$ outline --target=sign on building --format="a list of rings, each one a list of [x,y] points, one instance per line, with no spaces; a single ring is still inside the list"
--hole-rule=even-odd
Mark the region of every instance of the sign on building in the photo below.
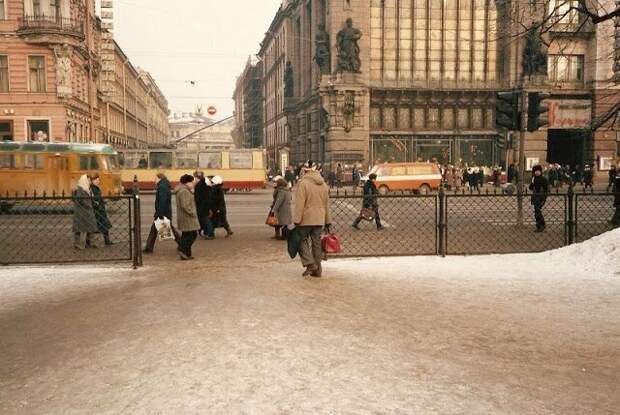
[[[548,115],[549,123],[548,128],[553,129],[582,129],[589,128],[592,118],[592,106],[590,100],[549,100],[549,110]]]

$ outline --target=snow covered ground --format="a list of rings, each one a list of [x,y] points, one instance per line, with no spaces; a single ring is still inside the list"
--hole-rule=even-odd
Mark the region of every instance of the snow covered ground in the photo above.
[[[342,260],[329,262],[325,267],[329,270],[380,274],[390,278],[409,278],[413,276],[439,276],[449,278],[459,277],[518,278],[547,278],[551,277],[566,278],[620,278],[620,228],[582,243],[547,252],[534,254],[494,255],[462,257],[452,256],[444,258],[436,257],[420,257],[384,258],[355,260]]]

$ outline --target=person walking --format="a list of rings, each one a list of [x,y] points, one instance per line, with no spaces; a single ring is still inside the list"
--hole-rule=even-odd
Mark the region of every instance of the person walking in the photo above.
[[[354,190],[358,188],[361,180],[361,174],[356,164],[353,168],[352,173],[352,178],[354,189]]]
[[[271,210],[278,220],[278,224],[275,228],[275,235],[274,239],[283,240],[287,240],[288,226],[292,224],[292,213],[291,209],[292,201],[292,194],[285,179],[279,178],[276,182],[274,194],[274,201]]]
[[[214,176],[211,181],[212,183],[212,192],[211,196],[212,202],[212,219],[214,228],[222,227],[227,231],[226,238],[231,237],[234,233],[231,228],[227,219],[227,210],[225,198],[225,193],[223,187],[224,182],[222,176]]]
[[[97,248],[92,239],[92,235],[98,232],[97,222],[93,207],[93,201],[91,189],[91,181],[87,175],[82,175],[79,179],[75,190],[73,194],[73,203],[74,213],[73,218],[74,248],[77,250],[82,250],[86,248]]]
[[[111,246],[115,243],[111,241],[109,232],[112,227],[111,223],[107,214],[105,201],[100,188],[101,181],[99,175],[97,174],[91,177],[91,181],[92,203],[97,225],[98,230],[103,236],[104,242],[106,246]]]
[[[344,169],[340,162],[339,164],[338,162],[336,170],[336,175],[337,187],[339,188],[343,187],[344,179]]]
[[[295,181],[296,177],[292,166],[288,166],[286,170],[284,178],[288,184],[289,187],[291,188],[295,186]]]
[[[194,192],[194,195],[199,222],[200,224],[200,229],[199,233],[206,239],[214,239],[214,231],[212,222],[210,216],[212,211],[210,202],[212,190],[211,187],[211,183],[209,179],[205,177],[203,172],[197,171],[194,174],[196,181]]]
[[[194,177],[190,175],[183,175],[180,179],[180,183],[175,190],[177,206],[177,220],[178,228],[182,233],[180,238],[178,250],[181,260],[190,260],[194,259],[192,252],[192,246],[196,239],[200,228],[200,224],[198,218],[195,201],[192,191],[195,185]]]
[[[363,201],[362,208],[372,210],[374,214],[374,218],[377,230],[385,230],[384,226],[382,225],[379,211],[378,196],[379,193],[376,186],[377,175],[373,173],[368,176],[368,179],[364,185],[363,192]],[[364,219],[361,213],[355,220],[352,225],[353,229],[360,230],[359,226],[360,222]]]
[[[515,163],[511,163],[507,171],[507,182],[510,184],[514,184],[516,180],[518,175],[517,170]]]
[[[298,187],[295,196],[294,216],[293,221],[302,239],[300,254],[302,264],[306,269],[302,275],[320,278],[322,274],[321,260],[323,255],[321,241],[321,235],[324,227],[329,230],[331,223],[331,217],[329,197],[329,190],[323,179],[316,170],[316,163],[309,161],[305,164],[303,177],[298,183]]]
[[[584,169],[583,172],[583,188],[585,192],[588,188],[593,191],[594,172],[591,166],[587,164],[586,164]]]
[[[606,191],[608,192],[613,189],[615,180],[618,170],[616,166],[614,165],[613,164],[608,172],[608,185]]]
[[[620,162],[615,170],[616,174],[614,180],[612,189],[614,193],[614,202],[615,212],[611,221],[611,224],[616,228],[620,227]]]
[[[546,228],[546,224],[542,209],[546,203],[548,192],[549,194],[549,186],[548,181],[542,174],[543,170],[541,165],[537,165],[532,168],[533,176],[529,189],[532,191],[531,202],[535,212],[536,230],[537,233],[543,232]]]
[[[154,220],[166,218],[170,220],[170,226],[176,242],[179,243],[180,239],[177,229],[172,224],[172,192],[171,185],[164,173],[162,171],[156,175],[157,180],[155,199],[155,207]],[[143,252],[147,254],[153,254],[155,244],[158,234],[158,230],[153,222]]]

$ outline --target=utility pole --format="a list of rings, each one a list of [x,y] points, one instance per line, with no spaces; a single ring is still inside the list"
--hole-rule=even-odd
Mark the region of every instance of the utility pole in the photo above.
[[[521,105],[519,141],[519,161],[518,184],[517,188],[518,210],[517,222],[519,226],[523,226],[524,212],[523,214],[524,202],[525,185],[524,181],[526,164],[525,151],[527,112],[528,114],[528,95],[525,90],[524,85],[524,81],[521,84]]]

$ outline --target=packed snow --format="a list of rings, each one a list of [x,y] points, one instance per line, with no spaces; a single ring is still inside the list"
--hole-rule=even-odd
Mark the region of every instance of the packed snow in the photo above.
[[[612,277],[620,277],[620,228],[587,241],[559,249],[542,253],[460,257],[417,257],[383,258],[355,260],[341,260],[331,261],[326,264],[327,270],[360,272],[366,274],[378,274],[395,278],[407,278],[413,276],[468,277],[511,278],[547,277],[573,278],[595,277],[599,278]]]

